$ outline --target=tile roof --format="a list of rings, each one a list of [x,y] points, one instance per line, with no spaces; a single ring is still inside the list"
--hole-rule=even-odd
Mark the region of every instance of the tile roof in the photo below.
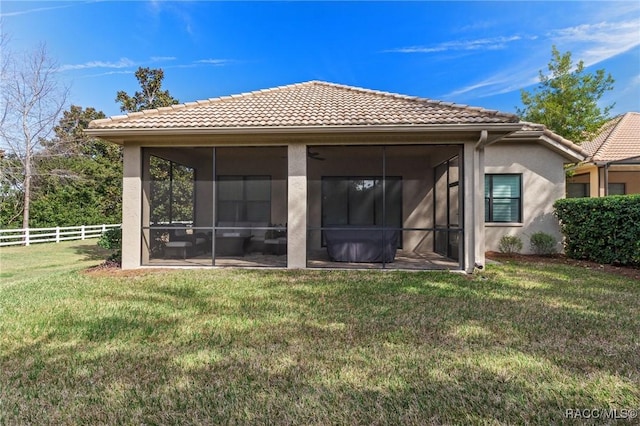
[[[519,119],[515,115],[474,107],[318,81],[311,81],[276,88],[188,103],[92,121],[89,129],[197,129],[307,127],[331,126],[420,125],[518,123]]]
[[[582,144],[583,149],[588,152],[589,156],[588,160],[595,162],[608,162],[631,158],[640,156],[640,113],[636,112],[628,112],[609,121],[603,126],[597,136],[592,140]]]
[[[545,126],[541,124],[529,122],[520,122],[524,125],[521,130],[505,137],[508,139],[516,139],[521,137],[529,131],[538,132],[553,141],[561,145],[582,156],[582,160],[588,157],[589,153],[584,149],[584,145],[582,146],[577,145],[571,141],[566,139],[550,130]]]

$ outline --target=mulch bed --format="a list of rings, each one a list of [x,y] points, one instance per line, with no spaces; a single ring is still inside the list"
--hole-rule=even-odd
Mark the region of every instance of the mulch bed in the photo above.
[[[146,268],[126,270],[122,270],[120,262],[112,261],[108,260],[98,265],[85,269],[82,273],[97,277],[132,277],[151,274],[149,273],[163,273],[167,271],[167,269],[155,268]]]
[[[511,260],[516,261],[542,264],[546,263],[561,264],[584,268],[585,269],[602,271],[622,276],[640,281],[640,268],[629,266],[621,266],[602,264],[584,260],[571,259],[563,255],[558,254],[550,256],[546,256],[515,254],[505,254],[497,252],[486,252],[486,258],[500,262]],[[157,272],[165,272],[165,269],[137,269],[124,271],[120,269],[120,263],[113,261],[107,261],[99,265],[87,269],[83,272],[95,276],[135,276],[149,273],[150,271]]]
[[[486,255],[487,258],[498,262],[503,261],[511,260],[530,263],[548,263],[569,265],[586,269],[606,272],[622,276],[640,281],[640,268],[631,266],[622,266],[603,264],[585,260],[572,259],[560,254],[549,256],[528,255],[518,254],[505,254],[497,252],[487,252]]]

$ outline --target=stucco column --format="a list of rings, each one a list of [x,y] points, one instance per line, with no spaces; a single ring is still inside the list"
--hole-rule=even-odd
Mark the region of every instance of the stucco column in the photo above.
[[[605,167],[597,167],[596,170],[596,174],[598,177],[598,197],[602,197],[606,195],[606,186],[605,171]]]
[[[485,152],[484,148],[474,149],[474,211],[474,219],[475,243],[474,250],[475,264],[484,266],[485,262],[485,227],[484,197],[485,190],[484,185],[484,181],[485,163],[484,165]]]
[[[139,145],[135,145],[125,144],[123,148],[123,181],[122,204],[122,269],[132,269],[140,266],[141,240],[141,209],[142,179],[142,167],[141,149]]]
[[[305,144],[289,144],[288,149],[288,212],[287,235],[287,267],[293,269],[306,268],[307,240],[307,149]]]

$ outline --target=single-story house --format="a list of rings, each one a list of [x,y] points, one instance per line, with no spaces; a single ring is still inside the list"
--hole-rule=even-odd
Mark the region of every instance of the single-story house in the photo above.
[[[567,197],[597,197],[611,195],[619,195],[640,193],[640,112],[629,112],[618,116],[607,122],[593,139],[582,144],[583,149],[588,153],[587,159],[576,166],[567,184]]]
[[[564,164],[582,161],[587,155],[581,148],[539,125],[521,122],[514,114],[317,81],[309,82],[127,114],[91,122],[87,133],[124,146],[122,267],[126,269],[144,266],[256,266],[299,268],[368,268],[473,270],[484,263],[486,250],[497,250],[501,235],[520,235],[528,249],[528,235],[541,230],[562,239],[551,204],[566,194]]]

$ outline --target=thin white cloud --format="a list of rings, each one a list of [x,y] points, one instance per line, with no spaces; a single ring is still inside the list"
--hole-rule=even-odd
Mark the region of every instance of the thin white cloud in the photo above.
[[[521,36],[515,35],[513,36],[506,36],[489,38],[485,38],[473,40],[457,40],[445,42],[431,46],[415,46],[399,48],[384,51],[390,53],[432,53],[452,51],[496,50],[505,49],[509,43],[521,40]]]
[[[590,66],[596,64],[640,45],[640,18],[617,22],[602,22],[569,27],[551,31],[548,35],[549,39],[562,50],[570,50],[574,58],[583,60],[586,66]]]
[[[467,25],[459,28],[454,31],[461,32],[469,32],[483,30],[487,30],[496,26],[497,25],[495,21],[479,20]]]
[[[24,10],[20,11],[5,13],[0,13],[0,18],[18,16],[47,11],[66,8],[74,6],[74,4],[65,4],[65,5],[46,7],[37,8]]]
[[[123,74],[133,74],[133,70],[128,70],[126,71],[111,71],[95,74],[84,75],[77,77],[73,77],[78,79],[83,78],[92,78],[105,76]]]
[[[80,64],[70,64],[62,65],[59,70],[60,71],[78,70],[98,68],[113,68],[117,69],[131,67],[136,65],[135,62],[127,58],[121,58],[119,61],[115,62],[95,61],[91,61]]]
[[[198,64],[204,64],[217,66],[221,66],[229,64],[232,61],[228,59],[203,59],[195,61]]]
[[[160,62],[173,61],[177,59],[176,57],[168,56],[154,56],[149,59],[153,62]]]
[[[507,60],[500,71],[481,80],[473,82],[443,95],[443,98],[452,98],[463,95],[480,98],[513,92],[531,86],[539,81],[538,71],[546,69],[549,59],[551,45],[555,45],[562,52],[570,51],[575,62],[582,60],[587,67],[595,65],[627,51],[640,45],[640,18],[615,22],[600,22],[556,29],[549,31],[542,37],[537,38],[538,43],[528,49],[529,54],[525,57],[506,66]],[[536,39],[531,37],[531,41]]]
[[[125,57],[115,62],[109,61],[90,61],[79,64],[68,64],[60,66],[59,71],[68,71],[98,69],[112,69],[117,71],[107,71],[96,74],[85,75],[84,78],[91,77],[98,77],[117,74],[127,74],[132,73],[131,68],[150,62],[154,63],[163,62],[169,62],[177,60],[177,57],[167,56],[155,56],[144,62],[139,63]],[[183,64],[163,65],[163,69],[180,68],[193,68],[201,66],[223,66],[235,61],[228,59],[216,59],[210,58],[195,61],[191,63]],[[128,70],[123,69],[128,68]]]
[[[493,75],[486,79],[455,90],[441,96],[444,99],[453,99],[462,95],[473,93],[475,98],[480,98],[508,93],[518,90],[538,82],[537,76],[533,76],[528,70],[520,71],[511,70],[515,73],[503,72]]]

